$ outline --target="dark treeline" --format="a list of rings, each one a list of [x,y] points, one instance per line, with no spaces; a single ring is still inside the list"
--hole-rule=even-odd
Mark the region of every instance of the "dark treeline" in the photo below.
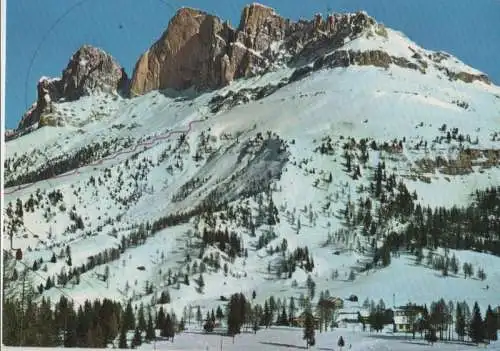
[[[92,303],[88,300],[81,306],[76,309],[72,302],[63,296],[55,306],[51,306],[51,301],[44,298],[38,305],[29,299],[23,303],[18,300],[4,300],[3,316],[4,320],[3,327],[3,342],[7,345],[30,346],[59,346],[63,345],[67,347],[104,347],[118,335],[119,326],[123,321],[123,312],[120,304],[106,299],[102,301],[96,300]]]
[[[4,344],[11,346],[31,346],[102,347],[117,346],[121,348],[134,347],[155,339],[157,329],[161,336],[173,342],[176,333],[184,330],[185,321],[189,318],[186,311],[179,321],[174,314],[166,314],[162,305],[153,315],[141,302],[139,307],[132,308],[131,300],[125,305],[106,299],[102,300],[86,301],[78,308],[64,296],[53,306],[49,300],[44,298],[36,304],[29,294],[25,300],[4,299],[3,312],[3,326]],[[500,324],[500,313],[489,306],[483,316],[476,301],[471,310],[466,302],[445,302],[443,298],[431,303],[429,308],[410,303],[395,310],[386,307],[383,299],[377,304],[373,301],[365,300],[362,307],[370,313],[364,318],[358,313],[358,318],[347,322],[362,324],[364,331],[369,324],[370,331],[380,331],[387,326],[396,327],[396,314],[403,312],[410,327],[406,332],[413,338],[419,337],[432,343],[441,340],[454,340],[478,343],[490,340],[496,340]],[[264,305],[251,303],[257,297],[254,290],[251,300],[240,293],[231,295],[224,314],[219,306],[216,313],[207,311],[204,326],[205,332],[213,332],[216,320],[226,318],[227,334],[233,337],[244,329],[251,329],[256,333],[262,325],[268,327],[272,325],[287,326],[302,326],[310,346],[314,340],[314,329],[327,330],[329,324],[332,329],[337,324],[333,317],[338,308],[327,291],[323,292],[315,304],[309,299],[302,296],[296,301],[292,296],[289,300],[272,296],[265,300]],[[198,307],[196,319],[201,323],[203,314]]]
[[[148,342],[155,339],[156,335],[155,330],[159,330],[161,336],[173,341],[175,332],[183,329],[184,320],[177,321],[175,314],[165,313],[162,306],[154,316],[142,305],[134,311],[130,301],[124,306],[108,299],[91,301],[87,300],[77,309],[73,302],[62,296],[59,301],[52,306],[49,299],[42,298],[41,303],[34,303],[29,297],[23,304],[20,300],[4,299],[3,318],[3,342],[8,346],[83,347],[103,348],[111,345],[122,348],[137,347],[144,341]],[[134,331],[133,337],[128,337],[127,333]]]
[[[88,164],[111,154],[111,146],[115,145],[114,152],[119,144],[116,138],[114,140],[88,145],[76,151],[74,155],[68,157],[66,156],[61,156],[43,164],[43,166],[37,170],[25,173],[19,176],[15,179],[6,180],[5,187],[9,187],[48,179],[56,175],[62,174]],[[123,148],[127,148],[131,145],[131,141],[127,141],[123,146]]]

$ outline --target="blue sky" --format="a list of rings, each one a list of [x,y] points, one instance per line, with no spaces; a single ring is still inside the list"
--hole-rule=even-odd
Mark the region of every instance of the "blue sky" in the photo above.
[[[233,25],[237,25],[243,6],[252,1],[234,0],[200,0],[194,1],[164,0],[7,0],[6,89],[6,128],[15,128],[25,110],[36,100],[36,83],[41,76],[58,77],[75,51],[83,44],[91,44],[102,48],[115,57],[131,76],[134,65],[140,55],[162,34],[175,10],[182,6],[196,7],[230,20]],[[273,7],[283,16],[295,19],[312,16],[315,12],[326,13],[328,8],[338,12],[364,10],[381,22],[392,28],[403,31],[410,38],[427,49],[447,51],[474,67],[486,73],[496,84],[500,84],[500,0],[332,0],[263,0],[259,2]],[[36,56],[31,59],[39,46]]]

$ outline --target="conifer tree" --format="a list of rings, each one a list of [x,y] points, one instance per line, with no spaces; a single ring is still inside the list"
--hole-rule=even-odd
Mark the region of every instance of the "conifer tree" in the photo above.
[[[350,281],[354,281],[355,279],[355,274],[353,270],[351,270],[349,274],[348,279]]]
[[[288,325],[288,318],[286,312],[286,308],[285,304],[283,304],[281,313],[278,319],[277,324],[277,325],[286,326]]]
[[[212,332],[214,328],[214,323],[210,316],[209,312],[207,312],[207,315],[203,327],[206,332]]]
[[[455,255],[454,253],[450,261],[450,269],[454,275],[458,274],[459,268],[459,262]]]
[[[303,339],[306,340],[306,347],[309,348],[309,346],[314,346],[315,344],[315,338],[314,319],[310,306],[308,305],[304,313],[305,318],[304,325],[304,334]]]
[[[105,347],[105,342],[101,326],[100,327],[100,323],[97,323],[94,327],[94,335],[93,346],[96,347],[101,348]]]
[[[153,324],[151,313],[150,311],[148,314],[148,319],[146,333],[145,339],[148,341],[154,340],[156,336],[155,331]]]
[[[267,299],[264,304],[264,312],[263,316],[264,318],[264,324],[266,327],[267,328],[270,326],[272,318],[272,314],[268,304]]]
[[[169,338],[173,342],[175,334],[175,327],[173,318],[174,317],[169,314],[167,314],[165,322],[164,334],[163,336],[167,337],[167,341]]]
[[[245,310],[246,300],[243,294],[233,294],[230,299],[228,306],[227,320],[228,330],[228,334],[234,337],[237,333],[238,335],[241,331],[241,327],[245,321]]]
[[[437,341],[437,337],[435,328],[434,327],[430,327],[430,328],[427,332],[425,336],[425,338],[431,345]]]
[[[418,247],[416,250],[416,254],[415,263],[418,265],[420,265],[422,261],[423,257],[423,252],[422,247]]]
[[[201,311],[200,306],[197,307],[196,316],[196,320],[201,326],[202,319],[202,315]]]
[[[220,306],[218,306],[216,312],[216,317],[219,321],[220,320],[224,317],[224,315]]]
[[[126,334],[127,332],[124,326],[123,325],[120,329],[119,343],[118,348],[122,349],[126,349],[128,348]]]
[[[309,296],[311,300],[314,298],[315,292],[315,288],[316,284],[313,280],[311,275],[308,275],[306,282],[307,288],[308,288]]]
[[[47,290],[51,289],[54,285],[54,283],[50,276],[47,279],[45,289]]]
[[[269,307],[271,314],[271,320],[273,315],[276,310],[276,301],[274,297],[274,296],[271,295],[269,299]]]
[[[479,268],[477,272],[477,277],[482,281],[484,281],[486,278],[486,274],[482,268]]]
[[[346,151],[345,150],[344,156],[346,160],[346,172],[350,173],[351,171],[351,155]]]
[[[198,288],[200,293],[204,292],[203,291],[203,289],[205,285],[203,277],[201,273],[200,274],[197,282],[198,284]]]
[[[479,306],[477,302],[475,302],[473,309],[472,316],[471,320],[469,324],[469,335],[471,339],[474,343],[478,343],[484,340],[484,327],[482,318]]]
[[[486,339],[493,341],[497,340],[497,331],[498,327],[497,322],[497,318],[493,312],[490,305],[488,305],[488,306],[485,317],[485,334]]]
[[[157,315],[156,321],[156,325],[155,329],[160,329],[158,330],[163,331],[165,322],[165,315],[163,307],[160,307],[160,308]]]
[[[389,266],[391,262],[391,253],[389,245],[385,244],[384,244],[381,249],[381,251],[382,265],[385,267]]]
[[[135,318],[130,300],[129,300],[126,307],[124,319],[124,326],[127,331],[130,330],[134,330],[135,328]]]
[[[289,318],[291,322],[295,317],[295,313],[296,309],[294,297],[293,296],[290,298],[289,307]]]
[[[463,341],[465,334],[466,321],[465,318],[462,305],[461,303],[457,303],[457,305],[455,311],[456,315],[455,316],[455,330],[461,341]]]
[[[93,329],[89,327],[86,332],[85,336],[81,342],[82,342],[82,346],[93,347],[95,347],[95,341]]]
[[[144,309],[143,303],[141,303],[139,308],[138,315],[138,327],[141,332],[146,330],[146,326],[147,327],[145,318]]]
[[[181,318],[181,322],[180,320],[178,327],[178,331],[181,332],[185,330],[185,319],[183,318]]]

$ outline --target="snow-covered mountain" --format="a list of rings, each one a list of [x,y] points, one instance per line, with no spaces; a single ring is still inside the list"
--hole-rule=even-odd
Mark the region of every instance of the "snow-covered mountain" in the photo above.
[[[280,27],[282,35],[257,30],[266,27],[266,16],[257,20],[253,39],[218,40],[229,60],[215,54],[202,57],[216,57],[231,66],[231,78],[212,80],[209,66],[203,85],[193,72],[187,73],[196,89],[178,91],[180,79],[152,78],[164,64],[176,64],[182,79],[186,51],[181,57],[161,50],[158,43],[139,61],[132,85],[142,88],[130,98],[113,90],[100,89],[68,99],[54,99],[50,90],[44,91],[46,109],[30,122],[34,130],[6,143],[3,247],[23,250],[21,262],[3,255],[7,278],[29,266],[25,279],[37,295],[57,300],[63,292],[80,305],[85,299],[104,298],[160,306],[157,302],[162,292],[169,291],[171,303],[163,305],[179,314],[190,304],[207,311],[222,304],[219,297],[241,292],[262,302],[272,295],[287,298],[303,294],[309,274],[316,283],[316,291],[328,290],[341,299],[355,293],[360,299],[384,299],[388,304],[429,303],[437,299],[476,302],[483,308],[500,305],[499,206],[483,210],[489,224],[472,237],[468,220],[451,217],[422,232],[421,226],[437,207],[473,209],[475,191],[500,186],[500,87],[493,85],[486,76],[447,53],[428,51],[396,31],[379,24],[365,13],[335,15]],[[21,278],[6,281],[6,296],[20,295],[23,282]],[[458,271],[442,274],[439,258],[458,259]],[[484,271],[484,277],[463,279],[462,263],[471,263],[475,272]],[[188,50],[192,41],[187,38],[174,52]],[[262,51],[255,49],[255,38],[266,38]],[[152,52],[172,56],[152,59]],[[49,276],[56,286],[45,289]],[[271,10],[272,23],[280,23]],[[197,22],[201,32],[205,22]],[[113,85],[122,78],[116,74]]]

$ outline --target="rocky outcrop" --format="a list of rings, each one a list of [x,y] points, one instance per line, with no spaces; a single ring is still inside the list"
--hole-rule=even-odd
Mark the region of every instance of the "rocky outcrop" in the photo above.
[[[380,50],[354,51],[355,50],[338,50],[331,54],[321,56],[315,61],[313,66],[302,67],[295,70],[290,79],[292,81],[300,79],[314,71],[327,68],[347,67],[353,65],[365,66],[370,65],[387,69],[392,64],[405,68],[422,71],[420,72],[425,73],[426,65],[419,65],[403,57],[391,56],[387,52]]]
[[[211,113],[216,113],[222,110],[227,110],[239,105],[247,103],[251,101],[257,101],[266,97],[272,94],[281,88],[285,86],[288,82],[286,81],[282,81],[277,84],[270,84],[253,88],[244,88],[237,91],[230,90],[227,94],[223,95],[217,95],[212,98],[209,102],[210,109]]]
[[[491,86],[491,81],[487,75],[479,73],[480,74],[475,74],[463,71],[457,72],[451,70],[446,67],[437,64],[433,66],[440,71],[444,72],[450,81],[456,80],[460,80],[466,83],[471,83],[475,81],[479,81],[484,83]]]
[[[169,88],[181,90],[191,87],[199,90],[220,88],[235,79],[250,76],[267,69],[281,60],[286,61],[294,57],[308,47],[312,47],[312,43],[329,38],[323,45],[342,45],[344,37],[358,34],[375,21],[364,13],[329,16],[325,22],[319,14],[311,21],[302,20],[293,22],[280,16],[270,7],[255,3],[245,7],[242,12],[239,25],[236,29],[217,17],[196,9],[182,8],[174,16],[160,39],[145,53],[140,57],[135,67],[130,89],[132,96],[144,94],[152,90]]]
[[[471,83],[477,80],[489,85],[491,84],[491,81],[487,75],[483,74],[474,74],[461,71],[463,72],[453,73],[449,73],[449,77],[453,80],[456,79],[460,80],[466,83]]]
[[[19,128],[25,128],[38,122],[43,115],[49,114],[54,112],[54,107],[53,103],[61,100],[70,101],[76,100],[83,96],[90,95],[95,92],[122,93],[126,93],[128,82],[128,78],[124,70],[117,62],[114,58],[102,50],[88,45],[84,45],[72,56],[67,66],[62,73],[62,77],[53,79],[42,77],[39,81],[37,87],[37,101],[24,115],[19,124]]]

